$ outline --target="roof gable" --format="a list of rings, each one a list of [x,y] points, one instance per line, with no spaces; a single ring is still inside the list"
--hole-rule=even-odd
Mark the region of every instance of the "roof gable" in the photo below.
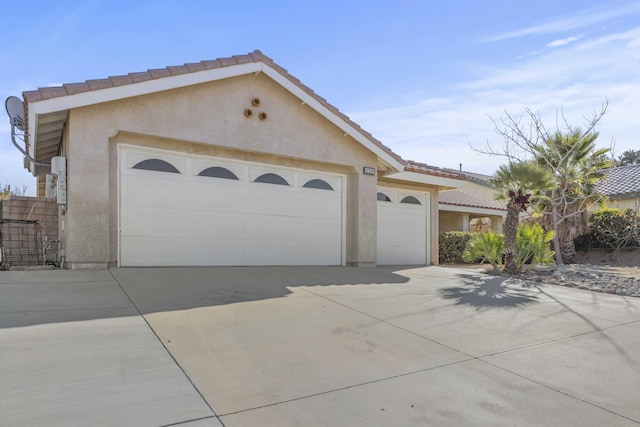
[[[264,73],[321,115],[378,156],[383,165],[391,170],[402,171],[405,164],[404,160],[357,124],[278,65],[270,58],[257,50],[251,53],[213,60],[174,66],[100,79],[23,92],[23,96],[28,111],[26,141],[33,156],[39,161],[43,160],[38,145],[42,145],[40,126],[48,115],[58,115],[71,109],[142,95],[252,73]]]

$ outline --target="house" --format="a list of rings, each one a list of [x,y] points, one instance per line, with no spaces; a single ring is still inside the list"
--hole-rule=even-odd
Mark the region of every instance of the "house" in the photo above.
[[[426,265],[438,261],[438,195],[441,190],[457,188],[464,179],[460,175],[424,165],[417,168],[396,154],[260,51],[248,54],[24,92],[26,166],[38,179],[38,196],[52,195],[54,186],[58,189],[60,254],[69,268],[105,268],[111,266],[319,265],[374,266],[378,264]]]
[[[442,191],[439,197],[439,217],[440,231],[485,231],[489,229],[502,234],[502,227],[506,214],[506,203],[495,201],[496,190],[490,181],[491,176],[461,170],[456,172],[460,174],[466,179],[460,185],[458,189]],[[449,172],[456,173],[453,169],[444,169]]]
[[[604,178],[596,184],[596,191],[608,197],[608,206],[612,208],[626,209],[628,208],[636,211],[640,211],[640,164],[633,164],[635,165],[621,166],[604,170]]]

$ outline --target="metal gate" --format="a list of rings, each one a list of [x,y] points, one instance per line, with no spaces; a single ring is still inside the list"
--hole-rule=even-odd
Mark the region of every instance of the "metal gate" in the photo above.
[[[43,244],[39,222],[40,221],[0,219],[0,269],[7,269],[13,266],[34,266],[43,265],[45,261],[43,254]]]

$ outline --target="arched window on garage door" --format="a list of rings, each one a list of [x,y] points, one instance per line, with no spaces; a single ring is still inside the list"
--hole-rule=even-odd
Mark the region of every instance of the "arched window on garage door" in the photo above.
[[[403,198],[400,203],[411,204],[421,205],[422,204],[416,197],[412,196],[407,196]]]
[[[306,182],[303,186],[303,187],[308,188],[320,189],[333,191],[334,190],[332,186],[328,183],[325,181],[321,179],[313,179]]]
[[[387,202],[391,202],[391,200],[385,193],[379,192],[377,194],[377,200],[380,201]]]
[[[174,173],[180,173],[179,170],[170,163],[166,161],[158,159],[148,159],[140,162],[133,166],[133,169],[137,169],[155,171]]]
[[[236,180],[240,179],[231,171],[223,167],[216,166],[214,167],[210,167],[200,172],[197,176],[202,176],[218,178]]]
[[[288,186],[289,184],[283,177],[274,173],[266,173],[262,175],[261,175],[254,180],[254,182],[266,183],[279,185],[283,185]]]

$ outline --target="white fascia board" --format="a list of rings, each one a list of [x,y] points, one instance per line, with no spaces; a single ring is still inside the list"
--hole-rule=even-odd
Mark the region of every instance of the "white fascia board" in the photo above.
[[[439,211],[447,211],[476,214],[506,217],[506,211],[495,209],[475,207],[462,206],[456,205],[452,205],[439,203]]]
[[[34,141],[34,130],[37,129],[38,115],[107,102],[137,96],[228,78],[252,73],[263,72],[268,76],[318,112],[328,120],[337,126],[379,157],[396,170],[403,170],[404,165],[375,144],[354,128],[277,71],[262,62],[253,62],[237,65],[161,78],[109,88],[58,97],[29,103],[29,131],[30,141]],[[35,156],[35,143],[32,150]]]
[[[247,63],[232,66],[181,74],[175,76],[165,77],[103,89],[95,90],[43,100],[32,102],[28,104],[36,114],[43,114],[91,105],[173,89],[228,78],[260,71],[263,63]]]
[[[143,95],[218,80],[261,71],[263,63],[247,63],[233,66],[182,74],[114,87],[96,90],[31,102],[28,103],[29,128],[29,140],[33,142],[38,123],[38,115],[61,111]],[[35,157],[37,141],[32,146],[32,151],[31,155]]]
[[[441,187],[441,189],[455,189],[460,188],[463,181],[455,179],[413,172],[403,171],[404,172],[392,173],[387,173],[383,175],[383,177],[415,183],[426,184]]]
[[[328,120],[375,154],[381,159],[394,169],[400,171],[404,169],[404,165],[373,142],[344,120],[329,110],[320,102],[271,67],[265,66],[263,72],[316,111]]]

